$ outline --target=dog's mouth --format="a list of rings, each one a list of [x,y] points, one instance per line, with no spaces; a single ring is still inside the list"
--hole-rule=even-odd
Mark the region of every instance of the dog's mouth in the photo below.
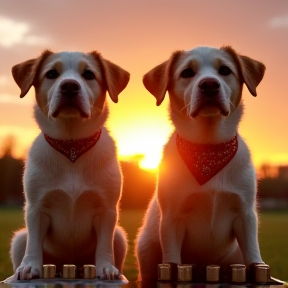
[[[202,101],[202,102],[198,104],[192,112],[191,115],[192,118],[194,118],[198,116],[208,117],[212,117],[220,115],[220,114],[225,117],[229,115],[230,112],[224,104],[218,101]]]
[[[52,112],[52,117],[56,118],[60,116],[62,116],[67,118],[72,117],[78,117],[80,116],[82,118],[89,118],[89,114],[79,105],[76,104],[78,103],[71,102],[67,102],[65,103],[60,103],[53,113]]]

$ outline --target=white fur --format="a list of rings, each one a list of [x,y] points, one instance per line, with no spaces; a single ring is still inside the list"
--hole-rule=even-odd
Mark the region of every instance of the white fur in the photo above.
[[[23,280],[42,276],[42,264],[56,264],[57,268],[61,270],[63,264],[75,264],[80,266],[86,264],[93,264],[97,266],[97,276],[104,278],[112,278],[121,272],[127,250],[126,236],[121,227],[116,226],[118,221],[118,203],[121,195],[122,185],[122,179],[116,155],[115,145],[107,130],[103,127],[108,115],[108,109],[105,102],[106,90],[115,97],[124,89],[129,80],[129,74],[118,66],[104,59],[96,52],[88,54],[77,52],[68,52],[54,53],[47,51],[38,58],[26,61],[13,67],[13,76],[22,91],[21,96],[25,96],[32,84],[35,86],[37,104],[35,108],[35,118],[40,128],[41,132],[34,142],[29,152],[24,171],[25,215],[26,228],[16,232],[12,240],[10,253],[15,273],[11,280],[19,278]],[[79,139],[90,137],[102,127],[102,133],[96,145],[77,159],[74,163],[53,148],[46,142],[43,133],[47,134],[51,137],[62,140]],[[76,96],[67,100],[61,93],[61,84],[69,80],[79,83],[80,89]],[[55,79],[47,79],[46,74],[50,69],[56,69],[60,75]],[[88,69],[93,72],[96,78],[91,80],[86,80],[83,76],[83,72]],[[118,82],[111,89],[111,84],[115,79],[108,79],[109,73],[120,74]],[[53,114],[57,108],[59,113],[55,117]]]
[[[207,47],[199,47],[189,51],[180,51],[173,54],[169,60],[149,71],[144,77],[143,81],[145,86],[157,99],[158,106],[162,101],[167,90],[169,94],[171,120],[175,127],[175,131],[164,148],[162,161],[159,170],[157,190],[149,205],[143,223],[136,240],[136,254],[142,280],[157,279],[157,264],[164,262],[205,265],[213,264],[224,265],[235,263],[244,263],[248,265],[254,262],[263,262],[260,255],[257,237],[256,184],[255,172],[251,161],[249,149],[238,133],[238,125],[244,108],[241,99],[243,80],[249,88],[254,91],[264,75],[264,65],[247,57],[237,55],[231,47],[219,49]],[[201,144],[226,142],[238,134],[239,149],[231,162],[205,184],[200,186],[186,166],[179,154],[176,145],[176,133],[188,141]],[[198,86],[201,80],[215,78],[220,84],[219,92],[215,97],[215,102],[210,105]],[[180,77],[181,72],[187,67],[191,67],[195,73],[194,77],[186,78]],[[227,76],[219,75],[219,68],[223,65],[229,67],[233,73]],[[257,78],[252,85],[246,82],[246,77]],[[257,67],[251,76],[246,75],[250,67]],[[202,103],[201,109],[193,114]]]

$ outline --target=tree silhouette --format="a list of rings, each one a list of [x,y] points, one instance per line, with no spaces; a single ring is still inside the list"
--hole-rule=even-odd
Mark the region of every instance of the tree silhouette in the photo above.
[[[1,149],[2,158],[0,158],[0,204],[23,204],[23,195],[22,176],[24,164],[23,166],[23,160],[13,158],[12,154],[15,144],[15,138],[12,136],[8,136],[3,142]]]
[[[123,189],[121,201],[121,208],[126,209],[131,209],[146,208],[154,192],[156,183],[156,173],[155,173],[140,169],[137,162],[133,161],[134,162],[121,162],[122,171],[123,177]]]

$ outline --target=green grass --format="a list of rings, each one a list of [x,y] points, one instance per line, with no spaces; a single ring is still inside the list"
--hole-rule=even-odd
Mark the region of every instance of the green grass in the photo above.
[[[128,244],[129,246],[127,256],[125,262],[123,274],[130,280],[136,280],[138,272],[136,264],[136,260],[134,256],[134,241],[136,237],[138,230],[139,227],[141,226],[144,213],[144,210],[122,210],[120,216],[120,225],[124,228],[128,235]]]
[[[277,212],[265,212],[260,215],[259,237],[260,249],[262,258],[264,262],[271,266],[271,274],[272,276],[288,282],[288,211],[286,210],[285,212],[281,211]]]
[[[0,265],[0,281],[3,280],[12,274],[12,266],[9,255],[10,243],[11,238],[14,230],[15,231],[24,226],[23,211],[20,209],[6,209],[0,208]]]
[[[288,280],[288,211],[283,211],[279,212],[265,212],[260,215],[260,222],[259,239],[262,258],[271,268],[272,276],[273,276],[282,280]],[[9,256],[9,245],[12,234],[12,232],[23,226],[23,215],[22,210],[12,209],[6,209],[0,208],[0,280],[4,279],[12,274],[12,267]],[[137,270],[133,254],[134,246],[134,241],[138,228],[141,224],[144,210],[125,210],[121,212],[120,219],[120,223],[126,231],[128,235],[129,249],[124,268],[124,273],[127,278],[131,280],[135,280],[137,276]]]

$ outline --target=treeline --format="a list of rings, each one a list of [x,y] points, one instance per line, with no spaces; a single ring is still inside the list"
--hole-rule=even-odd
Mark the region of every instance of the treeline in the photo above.
[[[137,162],[120,162],[124,180],[123,185],[123,189],[121,201],[121,209],[131,209],[146,208],[148,203],[152,196],[155,188],[156,180],[156,174],[139,168]],[[23,205],[24,199],[22,182],[22,178],[24,166],[24,160],[13,158],[10,154],[0,157],[0,205]]]
[[[121,162],[121,166],[124,180],[123,185],[123,190],[121,202],[121,209],[131,209],[146,208],[148,203],[154,192],[157,178],[156,174],[139,168],[137,162]],[[23,205],[24,198],[23,195],[22,176],[24,167],[24,160],[13,158],[11,153],[5,153],[0,159],[0,205]],[[273,173],[271,173],[272,168],[266,165],[261,171],[262,179],[259,180],[258,185],[258,196],[260,200],[267,199],[278,199],[288,202],[288,166],[273,167]]]

